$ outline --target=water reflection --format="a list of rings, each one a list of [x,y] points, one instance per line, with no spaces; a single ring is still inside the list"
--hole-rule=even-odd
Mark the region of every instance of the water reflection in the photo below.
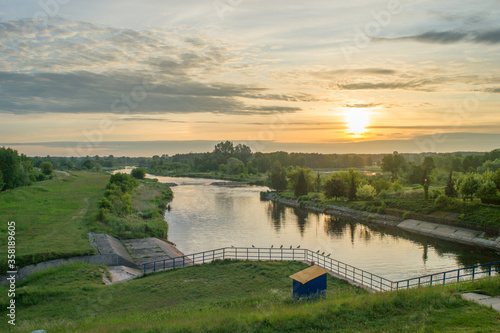
[[[376,224],[359,223],[321,214],[313,214],[299,208],[292,208],[268,201],[260,201],[259,192],[267,188],[259,187],[232,187],[210,186],[211,180],[158,177],[159,181],[175,183],[181,185],[173,188],[174,198],[171,211],[166,212],[165,217],[169,225],[169,240],[177,244],[180,250],[187,254],[233,245],[245,247],[253,245],[257,247],[283,246],[288,247],[292,245],[332,254],[331,257],[393,280],[406,278],[499,260],[499,254],[495,251],[463,245],[412,234],[403,230]]]

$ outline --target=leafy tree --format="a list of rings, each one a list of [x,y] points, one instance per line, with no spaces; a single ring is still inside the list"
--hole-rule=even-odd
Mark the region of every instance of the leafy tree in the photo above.
[[[3,175],[1,169],[0,172],[0,191],[2,191],[4,186],[5,186],[5,183],[3,181]]]
[[[449,172],[449,177],[447,183],[445,187],[445,195],[452,198],[456,198],[458,194],[458,193],[455,187],[455,183],[453,179],[452,178],[452,171]]]
[[[134,168],[131,172],[131,176],[137,179],[144,179],[146,175],[146,169],[141,167],[139,168]]]
[[[493,180],[495,183],[498,191],[499,189],[500,191],[500,169],[498,170],[497,170],[493,176]]]
[[[357,188],[356,195],[360,200],[367,201],[372,200],[376,195],[376,191],[374,187],[370,185],[363,185]]]
[[[245,171],[245,166],[243,162],[236,158],[232,157],[231,156],[228,160],[226,167],[227,171],[228,174],[235,175],[242,173]]]
[[[494,181],[494,176],[493,172],[489,171],[487,171],[481,176],[480,183],[479,188],[478,186],[477,196],[481,198],[485,198],[495,196],[497,191],[496,185]]]
[[[20,163],[20,158],[17,151],[10,148],[4,147],[0,149],[0,170],[3,176],[4,188],[9,189],[16,187],[16,182],[17,174]]]
[[[213,153],[217,155],[224,155],[228,157],[232,155],[235,151],[235,149],[233,143],[230,141],[224,141],[226,142],[221,142],[215,145]]]
[[[429,156],[426,156],[423,161],[422,166],[424,170],[428,175],[436,168],[433,157]]]
[[[309,194],[308,193],[308,183],[307,183],[305,175],[304,170],[301,170],[298,176],[298,178],[294,193],[295,196],[298,197]]]
[[[287,180],[286,173],[284,169],[278,161],[275,161],[271,168],[271,169],[268,175],[268,185],[270,188],[275,190],[279,192],[286,190],[288,183],[287,185]]]
[[[305,168],[297,167],[288,172],[287,175],[289,182],[291,188],[294,189],[297,187],[298,179],[301,172],[304,173],[304,176],[308,186],[308,189],[314,189],[315,187],[315,181],[316,181],[313,173],[311,169],[309,168]]]
[[[45,175],[51,175],[53,171],[53,166],[51,162],[44,162],[40,164],[40,166],[41,172]]]
[[[234,149],[234,156],[245,164],[247,164],[252,156],[252,153],[251,148],[246,145],[242,144],[238,144]]]
[[[385,155],[382,159],[382,163],[381,167],[383,172],[391,172],[393,182],[395,181],[400,168],[405,162],[405,160],[403,156],[395,152],[391,155]]]
[[[457,185],[459,192],[459,193],[463,195],[464,201],[468,196],[472,202],[473,196],[477,193],[480,184],[480,180],[477,174],[473,173],[468,173],[460,176],[457,181]]]
[[[346,197],[347,195],[348,189],[348,185],[345,180],[339,177],[332,176],[325,182],[324,187],[324,193],[327,198],[333,198],[337,199],[341,197]]]

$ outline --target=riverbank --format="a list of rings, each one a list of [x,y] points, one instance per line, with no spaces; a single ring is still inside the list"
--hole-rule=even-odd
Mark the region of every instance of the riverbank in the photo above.
[[[485,232],[456,226],[440,224],[412,219],[403,219],[402,217],[385,214],[372,213],[353,209],[348,207],[331,205],[324,204],[285,198],[274,192],[261,192],[261,199],[277,202],[286,206],[297,208],[302,208],[315,213],[322,213],[333,216],[337,218],[350,220],[360,222],[375,223],[398,228],[418,234],[469,245],[484,247],[500,251],[500,237],[495,235],[489,235]]]

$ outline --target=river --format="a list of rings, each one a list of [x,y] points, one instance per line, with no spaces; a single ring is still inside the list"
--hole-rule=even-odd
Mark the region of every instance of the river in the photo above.
[[[255,186],[233,187],[209,185],[217,180],[207,179],[179,178],[149,176],[162,182],[179,184],[173,188],[174,198],[170,205],[171,209],[164,214],[169,226],[168,239],[177,245],[178,249],[187,254],[230,246],[243,247],[281,247],[299,246],[315,251],[331,253],[331,257],[367,271],[395,281],[396,280],[499,260],[500,254],[494,250],[464,245],[409,233],[393,227],[342,220],[323,214],[311,213],[304,210],[286,207],[276,203],[260,200],[259,192],[268,188]]]

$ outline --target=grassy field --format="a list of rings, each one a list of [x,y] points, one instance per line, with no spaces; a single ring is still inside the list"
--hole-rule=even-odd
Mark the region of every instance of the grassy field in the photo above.
[[[96,213],[97,209],[97,202],[102,196],[110,175],[100,173],[72,172],[70,176],[58,173],[54,175],[53,179],[40,182],[32,186],[18,188],[0,193],[0,271],[6,272],[7,243],[7,221],[16,221],[16,258],[18,266],[22,267],[26,265],[56,258],[90,254],[94,252],[88,240],[87,217]]]
[[[291,280],[287,277],[307,266],[298,262],[247,262],[222,261],[214,263],[154,274],[119,284],[104,286],[98,266],[79,264],[62,267],[33,275],[19,284],[17,291],[17,325],[7,329],[12,331],[27,332],[37,329],[44,329],[51,332],[290,332],[497,332],[500,328],[500,317],[497,311],[462,299],[459,293],[465,290],[483,291],[491,295],[500,295],[500,278],[480,280],[472,283],[442,287],[422,288],[405,291],[371,294],[344,281],[328,277],[328,293],[325,299],[294,301],[291,296]],[[0,287],[1,307],[7,306],[6,287]]]

